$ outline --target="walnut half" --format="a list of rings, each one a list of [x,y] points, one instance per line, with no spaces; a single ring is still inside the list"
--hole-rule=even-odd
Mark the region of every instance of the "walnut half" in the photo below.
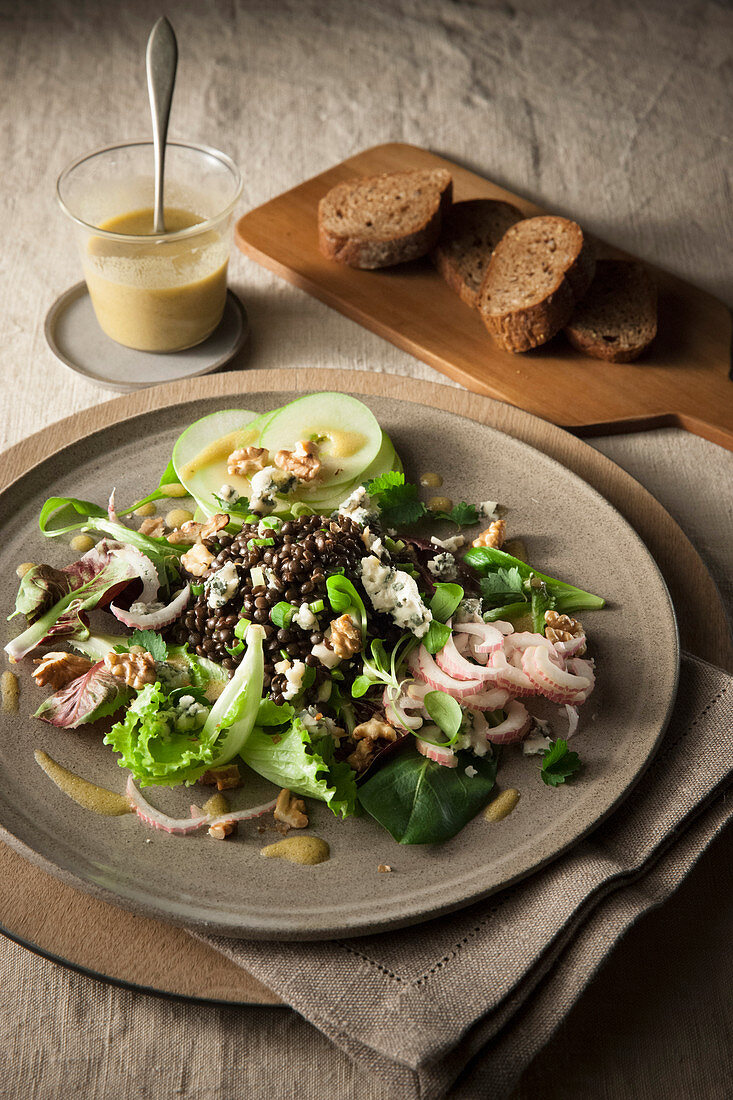
[[[133,647],[129,652],[123,653],[109,652],[104,659],[105,666],[117,680],[134,689],[139,690],[148,684],[154,683],[156,679],[155,661],[151,654],[137,647]]]
[[[181,557],[181,563],[188,573],[196,577],[203,577],[214,559],[214,555],[201,543],[197,543]]]
[[[32,674],[35,681],[40,687],[50,685],[54,692],[64,687],[75,679],[89,671],[93,663],[85,657],[78,655],[62,652],[48,652],[42,658],[34,660],[38,666]]]
[[[282,789],[278,796],[274,813],[275,819],[292,828],[306,828],[309,823],[305,810],[305,805],[303,800],[296,797],[287,789]]]
[[[569,642],[585,633],[581,622],[567,615],[561,615],[549,609],[545,614],[545,635],[552,643],[559,642]],[[578,655],[582,656],[586,651],[585,642],[578,651]]]
[[[385,720],[375,715],[367,721],[356,726],[351,736],[357,742],[354,751],[348,756],[347,761],[352,768],[358,773],[365,771],[370,765],[380,748],[379,742],[388,743],[393,742],[397,739],[397,734],[393,727]]]
[[[201,784],[212,786],[216,786],[218,791],[236,788],[241,785],[241,778],[238,765],[236,763],[211,769],[203,774],[200,779]]]
[[[472,543],[472,547],[486,547],[500,549],[504,543],[506,531],[506,520],[500,519],[491,523]]]
[[[259,471],[269,464],[269,454],[268,449],[254,446],[235,450],[228,455],[227,464],[228,474],[249,477],[254,473]]]
[[[317,455],[317,444],[309,441],[298,441],[293,451],[281,450],[276,453],[274,460],[275,465],[298,478],[299,480],[310,481],[316,477],[321,468],[321,463]]]
[[[331,622],[328,645],[336,654],[340,660],[347,660],[362,649],[361,632],[349,614],[345,613]]]

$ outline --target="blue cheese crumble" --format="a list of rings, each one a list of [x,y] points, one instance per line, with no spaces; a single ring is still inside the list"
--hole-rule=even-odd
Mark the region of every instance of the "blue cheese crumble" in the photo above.
[[[237,592],[239,585],[239,578],[236,566],[233,562],[228,562],[220,569],[205,581],[204,585],[207,597],[207,603],[210,609],[217,610],[224,606]]]
[[[378,512],[374,509],[371,499],[364,486],[359,486],[339,505],[338,514],[350,517],[354,522],[365,525],[377,518]]]
[[[249,506],[252,513],[257,514],[265,514],[273,510],[277,505],[276,496],[285,497],[297,486],[297,478],[293,475],[274,466],[266,466],[252,476],[250,484],[252,493]]]
[[[444,552],[436,555],[432,560],[427,563],[427,568],[433,576],[442,581],[452,581],[456,579],[457,575],[456,561],[454,555],[448,552]]]
[[[410,630],[417,638],[422,637],[427,633],[433,615],[422,601],[416,582],[410,575],[390,565],[384,564],[375,555],[369,555],[361,561],[361,576],[362,582],[375,610],[384,611],[390,614],[397,625]]]

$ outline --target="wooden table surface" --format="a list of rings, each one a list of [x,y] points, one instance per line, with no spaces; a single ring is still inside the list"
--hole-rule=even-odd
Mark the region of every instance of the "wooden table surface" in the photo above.
[[[405,141],[432,148],[544,206],[576,216],[592,231],[732,302],[730,223],[728,92],[733,11],[714,1],[574,4],[514,0],[511,4],[410,0],[381,3],[291,0],[268,6],[188,0],[169,7],[182,55],[170,136],[212,144],[230,153],[245,171],[242,213],[364,147],[384,141]],[[109,398],[54,360],[43,339],[43,317],[54,298],[80,277],[70,234],[53,204],[54,179],[67,162],[93,147],[147,133],[143,46],[156,13],[139,0],[124,4],[2,3],[0,41],[3,161],[0,341],[0,446],[8,446],[58,418]],[[4,941],[0,945],[0,1061],[11,1095],[55,1096],[74,1087],[86,1096],[288,1096],[358,1100],[382,1098],[381,1084],[353,1067],[308,1025],[289,1013],[172,1005],[94,983]],[[729,1093],[730,914],[722,903],[730,886],[729,838],[721,838],[705,855],[674,898],[631,930],[523,1079],[518,1097],[718,1097]],[[247,303],[253,338],[238,365],[264,369],[304,365],[375,370],[441,382],[443,376],[235,254],[229,280]],[[592,443],[640,480],[678,520],[716,579],[728,609],[733,605],[733,462],[729,453],[676,429],[599,439]],[[201,1091],[199,1073],[204,1056],[221,1062],[218,1093]],[[144,1054],[153,1068],[144,1086],[125,1070]]]

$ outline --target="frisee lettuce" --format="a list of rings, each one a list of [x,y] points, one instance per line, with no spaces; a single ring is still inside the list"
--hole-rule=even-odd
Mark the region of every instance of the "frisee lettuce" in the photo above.
[[[300,796],[312,797],[325,802],[334,813],[344,818],[356,813],[356,774],[348,764],[334,760],[335,744],[333,738],[328,735],[314,739],[299,718],[295,718],[287,729],[271,736],[259,725],[254,728],[240,753],[241,757],[250,768],[271,782]]]

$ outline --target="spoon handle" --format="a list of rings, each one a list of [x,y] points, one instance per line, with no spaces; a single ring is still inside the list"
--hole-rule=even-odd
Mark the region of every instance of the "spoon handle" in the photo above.
[[[153,27],[148,40],[146,54],[146,72],[153,127],[155,166],[154,232],[160,234],[165,233],[164,216],[164,171],[166,139],[176,74],[178,54],[177,42],[172,26],[165,17],[161,17]]]

